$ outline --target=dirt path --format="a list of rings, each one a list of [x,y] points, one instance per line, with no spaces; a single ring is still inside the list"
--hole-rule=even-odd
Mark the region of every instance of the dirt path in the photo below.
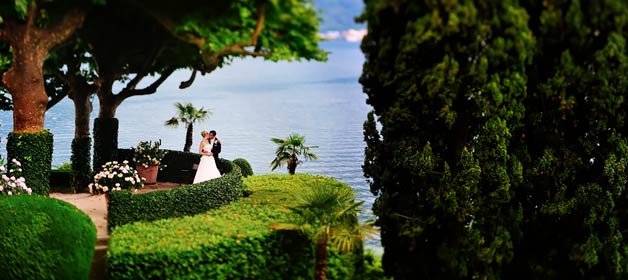
[[[95,225],[97,230],[97,241],[92,266],[90,273],[90,279],[105,279],[105,272],[106,262],[105,257],[109,235],[107,228],[107,207],[104,195],[94,195],[87,193],[71,194],[55,193],[51,193],[50,197],[66,201],[74,205],[85,213],[91,218]],[[182,184],[177,183],[159,182],[152,185],[147,185],[137,192],[142,193],[160,190],[165,190],[175,188]]]

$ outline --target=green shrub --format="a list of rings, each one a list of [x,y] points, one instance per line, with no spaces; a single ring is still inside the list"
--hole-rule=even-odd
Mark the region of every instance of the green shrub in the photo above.
[[[7,160],[16,159],[22,164],[23,174],[27,186],[31,188],[34,194],[44,195],[48,195],[50,189],[49,180],[52,160],[53,144],[53,134],[46,130],[36,133],[9,133],[7,140]]]
[[[72,170],[72,164],[69,162],[65,162],[58,166],[52,168],[54,169],[51,170],[66,171],[71,172]]]
[[[72,142],[71,166],[72,174],[72,186],[76,192],[82,192],[86,191],[89,183],[93,180],[92,176],[91,161],[91,137],[84,137],[82,138],[74,138]]]
[[[252,195],[218,209],[194,216],[150,222],[140,222],[115,228],[112,232],[107,254],[109,278],[114,279],[142,279],[149,278],[172,279],[178,278],[213,279],[313,279],[314,260],[312,241],[297,231],[280,231],[272,230],[272,225],[277,221],[284,221],[291,214],[286,207],[293,203],[292,193],[300,191],[309,184],[320,182],[331,185],[348,186],[333,179],[305,174],[293,175],[276,175],[252,176],[244,179],[245,185],[253,191]],[[355,272],[355,262],[351,255],[342,255],[330,250],[329,254],[328,275],[329,279],[352,279]]]
[[[242,172],[242,174],[244,177],[248,177],[249,176],[254,175],[254,173],[251,166],[247,160],[242,158],[238,158],[233,160],[233,163],[239,166]]]
[[[394,279],[391,277],[387,277],[382,266],[382,261],[380,256],[375,255],[375,253],[371,251],[365,251],[363,258],[363,268],[355,278],[355,279],[368,280],[383,280]]]
[[[242,185],[241,174],[237,165],[232,172],[212,180],[170,190],[157,191],[139,194],[134,194],[127,191],[118,191],[109,193],[108,212],[108,226],[110,229],[121,225],[138,221],[152,221],[161,219],[199,214],[219,207],[239,199],[242,195],[243,188]]]
[[[72,186],[72,170],[50,170],[50,192],[71,193],[75,192]]]
[[[0,278],[5,279],[88,279],[96,240],[96,228],[90,218],[74,206],[61,200],[37,196],[21,195],[12,197],[0,197],[0,235],[3,239],[0,243]]]

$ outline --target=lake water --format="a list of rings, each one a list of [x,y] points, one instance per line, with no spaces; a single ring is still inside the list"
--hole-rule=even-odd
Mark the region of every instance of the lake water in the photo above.
[[[214,113],[207,121],[195,125],[192,151],[198,148],[201,130],[216,130],[223,144],[221,156],[227,159],[243,158],[248,159],[256,175],[271,173],[270,164],[273,158],[276,145],[270,141],[270,137],[283,138],[294,132],[305,136],[306,144],[320,146],[314,151],[321,159],[307,162],[297,168],[297,173],[321,174],[345,182],[353,188],[358,199],[365,201],[361,220],[374,219],[371,209],[375,197],[370,193],[361,168],[364,159],[363,124],[371,107],[365,103],[366,97],[358,81],[364,59],[357,43],[335,42],[325,42],[320,46],[331,53],[328,62],[289,62],[274,63],[256,59],[236,60],[224,68],[204,76],[199,75],[192,87],[182,90],[178,88],[179,83],[187,79],[190,73],[186,71],[175,72],[153,95],[132,97],[124,101],[116,112],[119,123],[119,148],[131,148],[140,141],[162,139],[162,148],[182,151],[186,132],[184,127],[174,128],[165,127],[164,122],[176,114],[175,102],[192,103],[197,107],[209,108]],[[45,127],[54,134],[53,167],[70,161],[70,147],[74,132],[74,118],[73,103],[66,98],[46,113]],[[6,159],[6,136],[12,129],[12,112],[0,112],[0,134],[3,138],[0,144],[0,154]],[[368,247],[378,252],[382,252],[378,238],[367,243]],[[92,120],[97,114],[98,102],[95,96]],[[287,173],[286,168],[279,168],[272,173]]]

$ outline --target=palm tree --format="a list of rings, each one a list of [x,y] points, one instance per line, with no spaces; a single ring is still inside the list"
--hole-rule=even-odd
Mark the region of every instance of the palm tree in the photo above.
[[[315,279],[326,280],[327,264],[327,247],[329,240],[335,249],[341,252],[350,252],[361,246],[363,240],[370,237],[375,231],[369,224],[359,224],[357,218],[360,208],[364,201],[356,202],[353,191],[347,187],[328,186],[320,184],[312,185],[310,190],[295,194],[296,205],[288,208],[294,213],[294,223],[282,223],[274,225],[273,229],[288,230],[298,230],[304,232],[315,241]]]
[[[177,101],[174,106],[178,109],[177,116],[173,117],[165,122],[165,126],[178,127],[180,123],[185,124],[187,129],[186,136],[186,140],[183,151],[185,152],[189,152],[192,144],[193,134],[193,123],[207,120],[212,113],[211,111],[205,110],[202,106],[199,110],[195,108],[192,103],[183,104]]]
[[[297,155],[302,155],[306,160],[311,159],[316,159],[320,158],[309,149],[318,148],[318,146],[305,146],[305,140],[303,136],[294,133],[285,139],[271,138],[271,141],[277,144],[276,157],[271,163],[271,170],[275,170],[276,168],[286,164],[290,175],[294,175],[297,165],[301,163]]]

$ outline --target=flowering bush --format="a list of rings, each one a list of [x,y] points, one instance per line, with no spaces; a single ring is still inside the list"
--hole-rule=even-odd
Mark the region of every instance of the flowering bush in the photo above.
[[[32,194],[32,189],[25,184],[25,180],[22,175],[21,163],[15,159],[12,159],[12,161],[5,165],[1,159],[0,162],[0,172],[2,180],[0,180],[0,195],[8,195],[8,196],[24,194]]]
[[[117,161],[109,162],[102,166],[104,169],[94,176],[94,182],[89,184],[90,193],[97,194],[101,194],[110,191],[115,191],[137,189],[144,187],[144,179],[139,177],[136,170],[129,166],[128,161],[124,160],[120,165]]]
[[[141,141],[134,149],[134,157],[133,159],[136,165],[141,165],[140,164],[146,168],[150,165],[160,165],[161,161],[167,152],[159,149],[161,143],[161,139],[155,142],[149,141]]]

